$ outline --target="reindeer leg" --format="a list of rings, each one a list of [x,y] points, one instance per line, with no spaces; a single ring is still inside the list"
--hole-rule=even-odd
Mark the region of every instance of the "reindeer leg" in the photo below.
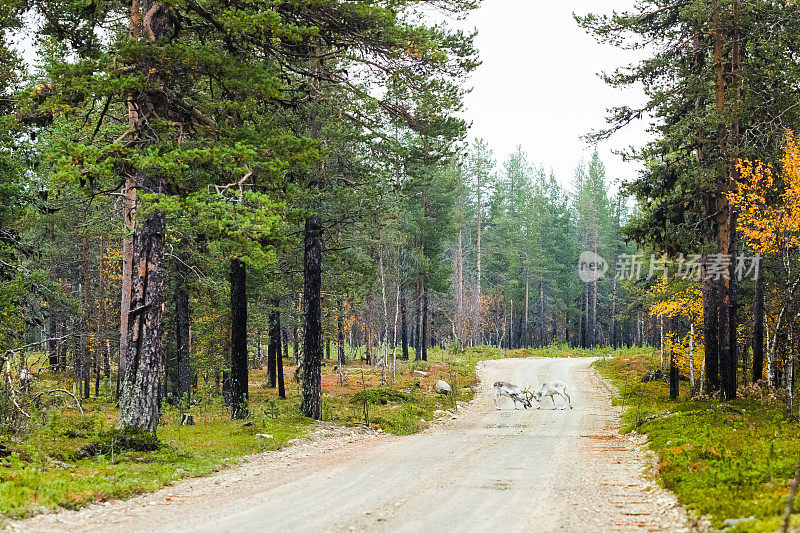
[[[569,408],[571,409],[574,407],[571,404],[571,399],[569,395],[565,392],[564,391],[564,395],[566,396],[567,401],[569,405]]]
[[[494,402],[496,409],[496,410],[500,410],[500,408],[497,404],[498,394],[499,396],[497,389],[495,389],[494,398]]]

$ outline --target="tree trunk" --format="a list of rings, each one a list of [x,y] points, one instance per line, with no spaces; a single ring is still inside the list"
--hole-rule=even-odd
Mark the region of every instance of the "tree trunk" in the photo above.
[[[477,238],[476,247],[477,257],[476,261],[477,271],[476,301],[475,344],[477,346],[482,344],[481,304],[482,260],[482,251],[481,247],[482,235],[482,214],[481,191],[481,184],[479,180],[477,190]]]
[[[126,356],[120,396],[120,426],[149,430],[155,434],[158,422],[159,401],[158,392],[163,357],[162,336],[162,325],[164,262],[165,220],[162,212],[154,211],[143,220],[136,223],[133,238],[133,279],[131,285],[131,308],[128,318],[128,352]],[[151,182],[141,174],[139,182],[151,184],[145,190],[163,193],[164,185],[163,179],[157,177]]]
[[[423,283],[422,290],[422,317],[420,345],[421,354],[421,358],[423,361],[427,361],[428,331],[428,295],[427,288]]]
[[[179,275],[176,281],[177,289],[175,295],[175,312],[177,359],[177,401],[187,409],[191,404],[191,377],[190,354],[190,320],[189,297],[186,286],[185,267],[178,266]]]
[[[267,386],[270,388],[275,388],[277,379],[277,359],[280,358],[280,345],[279,340],[276,341],[275,336],[281,333],[275,330],[275,315],[278,302],[274,300],[269,301],[270,310],[268,316],[268,329],[269,343],[267,351]]]
[[[158,423],[159,395],[159,382],[163,358],[162,336],[165,224],[164,213],[154,210],[134,225],[132,246],[130,294],[130,307],[124,307],[123,327],[127,326],[126,339],[120,344],[125,346],[122,384],[120,394],[120,426],[155,431]],[[172,32],[169,10],[161,2],[150,0],[133,0],[131,5],[130,38],[137,41],[142,34],[149,40],[157,40]],[[131,94],[128,103],[129,124],[138,131],[147,123],[147,116],[152,114],[164,118],[168,117],[168,102],[164,99],[158,72],[151,76],[148,65],[138,65],[141,71],[145,71],[152,88]],[[126,192],[132,195],[137,191],[145,193],[164,193],[166,188],[165,177],[152,170],[136,170],[132,186]],[[123,286],[127,283],[123,276]]]
[[[530,343],[529,316],[529,277],[526,271],[525,284],[525,302],[523,342],[525,347],[530,347]]]
[[[736,373],[737,369],[735,291],[735,279],[733,275],[733,254],[736,248],[736,238],[735,231],[736,217],[726,196],[736,172],[736,166],[728,159],[736,156],[735,147],[738,140],[738,127],[734,120],[728,139],[724,124],[719,125],[717,135],[720,165],[717,171],[716,214],[716,229],[717,251],[721,257],[729,259],[731,264],[728,275],[721,275],[719,281],[718,310],[719,328],[718,332],[719,368],[721,390],[724,398],[735,399],[737,386]],[[722,114],[726,112],[723,37],[719,0],[712,0],[712,36],[715,80],[715,102],[717,111]],[[731,59],[732,67],[736,68],[738,46],[734,46]]]
[[[716,284],[707,273],[707,256],[702,255],[702,289],[704,329],[704,341],[705,391],[709,393],[719,390],[719,365],[718,342],[718,327],[719,323],[717,311],[717,291]]]
[[[368,313],[369,305],[365,305],[364,308],[363,319],[364,323],[363,332],[363,338],[365,353],[365,361],[367,365],[372,365],[373,361],[370,344],[371,344],[369,324],[369,317]],[[384,311],[386,315],[385,289],[385,285],[383,289],[384,299]],[[383,349],[381,349],[381,356],[383,356]],[[384,330],[384,339],[386,334]],[[384,323],[386,323],[386,319],[385,317]],[[383,363],[385,366],[385,359]]]
[[[402,350],[402,354],[401,359],[406,361],[409,359],[408,342],[408,330],[407,309],[407,305],[405,291],[405,283],[402,279],[403,273],[400,273],[401,279],[398,290],[400,311],[400,327]]]
[[[283,356],[288,362],[289,357],[289,353],[288,348],[289,344],[288,333],[288,328],[282,326],[281,330],[282,340],[282,346]]]
[[[125,372],[126,362],[126,357],[128,353],[128,332],[129,314],[131,307],[131,301],[133,250],[133,239],[132,235],[134,228],[133,215],[136,197],[135,183],[132,176],[128,175],[125,182],[123,205],[123,224],[125,235],[122,241],[122,265],[120,331],[119,356],[116,385],[116,394],[119,399],[121,388],[121,380]],[[138,120],[138,114],[131,119]],[[133,112],[129,110],[129,115]]]
[[[84,230],[81,247],[81,297],[83,312],[81,319],[81,336],[82,338],[80,356],[80,371],[78,380],[82,385],[80,386],[84,398],[90,398],[90,392],[91,353],[89,339],[90,334],[89,325],[92,306],[90,300],[89,246],[86,231],[86,212],[84,209],[83,218]]]
[[[337,300],[337,310],[338,308],[337,317],[337,359],[340,370],[343,369],[346,364],[346,358],[344,342],[344,338],[343,315],[344,311],[343,306],[343,301],[340,299]]]
[[[542,347],[548,345],[547,333],[546,326],[546,313],[545,309],[544,288],[544,282],[540,280],[539,295],[539,304],[540,326],[540,343]]]
[[[663,372],[666,368],[666,362],[664,350],[664,317],[662,313],[659,317],[660,346],[660,368]]]
[[[617,338],[618,330],[616,320],[617,286],[617,278],[615,276],[612,282],[612,294],[611,311],[609,321],[609,327],[610,331],[609,333],[611,348],[614,349],[618,348]]]
[[[307,417],[319,420],[321,416],[321,371],[322,349],[321,296],[322,256],[321,242],[323,229],[321,218],[315,215],[306,220],[304,234],[304,295],[306,319],[303,360],[302,361],[303,373],[301,412]]]
[[[763,378],[763,366],[764,362],[763,358],[764,342],[764,295],[765,289],[763,271],[761,263],[763,261],[758,256],[755,274],[756,277],[753,309],[754,319],[752,342],[753,357],[752,360],[752,378],[753,382],[757,382]]]
[[[456,259],[456,285],[455,289],[456,295],[456,315],[455,319],[456,329],[456,339],[460,347],[464,346],[463,329],[464,318],[463,293],[463,250],[462,231],[459,230],[457,242]]]
[[[65,370],[60,367],[60,360],[58,350],[58,343],[57,339],[59,330],[60,314],[55,306],[51,303],[49,307],[48,339],[48,356],[50,371]],[[51,262],[49,270],[50,278],[51,283],[55,285],[59,284],[58,273],[54,265],[53,256],[55,248],[56,239],[55,235],[54,214],[49,217],[48,239],[49,237],[51,254],[50,256]]]
[[[415,361],[421,360],[421,341],[422,319],[422,292],[419,280],[415,281],[415,306],[414,329],[413,345],[415,349]]]
[[[679,371],[675,361],[675,355],[674,350],[670,347],[669,364],[669,377],[670,399],[673,400],[677,399],[679,394]],[[676,319],[672,317],[669,322],[671,332],[676,333]],[[663,314],[662,316],[662,325],[663,323]]]
[[[246,268],[241,259],[235,258],[231,260],[230,284],[231,288],[231,419],[242,419],[248,416],[247,402],[248,398],[248,377],[249,371],[247,341],[247,306],[246,283]]]
[[[593,348],[597,345],[597,285],[598,281],[594,278],[592,285],[592,307],[591,318],[590,341],[590,347]],[[596,256],[597,254],[599,237],[597,229],[595,227],[594,242],[594,252]]]
[[[277,383],[279,396],[281,398],[285,398],[285,388],[283,372],[283,363],[281,351],[281,331],[279,301],[270,301],[269,326],[268,364],[273,368]],[[270,363],[270,353],[274,360]]]

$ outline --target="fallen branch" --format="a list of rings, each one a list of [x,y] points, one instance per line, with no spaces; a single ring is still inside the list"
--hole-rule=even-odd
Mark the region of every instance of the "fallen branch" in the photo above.
[[[59,392],[68,395],[72,397],[82,416],[84,413],[81,404],[78,398],[71,392],[65,389],[50,389],[39,393],[32,397],[29,403],[31,403],[40,397],[45,394],[51,394]]]

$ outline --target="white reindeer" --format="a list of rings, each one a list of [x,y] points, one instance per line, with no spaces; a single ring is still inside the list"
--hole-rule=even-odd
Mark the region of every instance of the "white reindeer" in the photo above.
[[[514,401],[514,408],[517,409],[516,404],[518,402],[522,404],[525,409],[532,407],[530,400],[526,396],[527,391],[523,391],[517,386],[505,381],[498,381],[493,384],[494,394],[494,401],[496,409],[501,409],[497,404],[498,397],[503,396],[507,396]]]
[[[565,410],[568,404],[571,410],[573,408],[570,397],[566,392],[567,384],[561,381],[551,381],[542,384],[538,389],[531,393],[528,393],[530,398],[534,399],[539,403],[537,409],[541,408],[541,405],[546,397],[550,397],[553,404],[553,409],[557,408],[556,407],[554,396],[557,395],[561,396],[564,401],[561,408]]]

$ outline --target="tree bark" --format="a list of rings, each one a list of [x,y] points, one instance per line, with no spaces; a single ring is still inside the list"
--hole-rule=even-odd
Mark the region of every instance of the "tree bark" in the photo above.
[[[675,360],[675,355],[674,350],[670,348],[669,363],[669,377],[670,399],[673,400],[677,399],[679,394],[679,372]],[[672,318],[669,322],[671,332],[675,333],[676,329],[676,319]],[[662,322],[663,320],[663,314],[662,316]]]
[[[548,344],[546,322],[545,300],[544,295],[544,282],[540,280],[539,295],[539,304],[540,326],[540,343],[542,347],[546,346]]]
[[[755,285],[755,291],[753,308],[754,320],[752,343],[753,356],[752,361],[752,378],[753,382],[757,382],[763,378],[764,330],[764,291],[765,293],[764,279],[761,262],[761,258],[759,258],[755,273],[756,278]]]
[[[593,348],[597,345],[597,285],[598,281],[595,278],[592,283],[592,307],[591,318],[590,341],[590,347]],[[594,252],[596,256],[597,254],[599,237],[597,228],[595,228],[594,239]]]
[[[231,389],[231,419],[242,419],[248,416],[247,402],[248,398],[248,378],[249,371],[247,341],[247,321],[246,266],[240,258],[233,258],[231,262],[230,280],[231,290],[231,379],[230,383]]]
[[[126,358],[128,351],[128,317],[131,306],[131,301],[133,250],[133,234],[134,226],[133,217],[136,195],[135,183],[132,176],[128,175],[125,181],[123,204],[123,224],[125,235],[122,241],[122,265],[120,331],[119,356],[116,385],[116,393],[119,398],[121,387],[121,379],[125,372]]]
[[[459,347],[463,347],[464,343],[463,332],[464,315],[463,296],[463,251],[462,232],[460,229],[458,234],[455,258],[456,283],[455,292],[456,307],[455,311],[456,337]]]
[[[477,236],[476,249],[477,255],[476,264],[477,268],[476,307],[475,340],[475,346],[481,345],[482,341],[481,307],[482,259],[482,250],[481,246],[482,236],[482,216],[481,183],[479,178],[477,189]]]
[[[186,269],[181,264],[178,268],[179,273],[176,281],[177,289],[175,295],[175,309],[177,360],[177,401],[187,409],[191,404],[191,377],[190,354],[190,318],[189,297],[185,279]]]
[[[704,329],[704,341],[705,391],[709,393],[719,390],[719,373],[718,332],[719,321],[717,311],[717,289],[716,284],[707,273],[707,255],[702,255],[702,290]]]
[[[341,298],[337,300],[337,359],[340,369],[344,368],[346,364],[345,341],[344,329],[343,325],[344,313],[343,302]]]
[[[270,302],[269,327],[268,365],[273,365],[275,375],[278,388],[279,398],[285,398],[285,388],[283,372],[283,363],[281,349],[281,331],[279,302],[275,300]],[[274,361],[270,362],[270,354],[273,354]]]
[[[165,226],[164,214],[156,209],[134,224],[132,246],[130,296],[130,306],[123,310],[123,327],[127,326],[126,339],[120,344],[125,347],[123,360],[122,383],[120,394],[120,426],[155,432],[158,424],[159,382],[163,358],[162,333]],[[151,76],[149,64],[136,65],[147,76],[152,88],[129,94],[128,112],[129,124],[139,132],[146,126],[151,115],[164,118],[168,117],[168,102],[164,99],[158,72]],[[168,10],[162,3],[152,0],[133,0],[131,5],[130,40],[137,40],[143,35],[146,40],[157,40],[171,33],[171,20]],[[126,192],[132,196],[136,190],[147,193],[164,193],[166,188],[165,177],[156,171],[139,169],[135,172],[132,185]],[[144,139],[144,146],[152,144],[152,140]]]
[[[718,302],[719,336],[719,369],[721,390],[724,398],[735,399],[737,383],[736,377],[737,365],[735,294],[735,280],[732,267],[734,262],[732,256],[736,248],[736,238],[735,231],[736,217],[726,196],[736,172],[736,166],[728,159],[737,155],[733,149],[738,141],[738,126],[735,120],[729,131],[730,139],[726,133],[726,128],[722,122],[718,127],[717,138],[720,165],[717,171],[716,216],[716,229],[717,251],[722,257],[730,259],[731,267],[727,275],[720,276]],[[726,111],[723,36],[719,0],[712,0],[712,29],[711,34],[713,45],[715,102],[717,111],[722,114]],[[732,68],[736,70],[738,61],[737,54],[738,44],[734,43],[731,56]]]
[[[428,293],[427,288],[423,283],[422,290],[422,313],[421,336],[420,342],[421,358],[423,361],[427,361],[428,331]]]
[[[48,344],[48,352],[49,366],[51,371],[64,370],[60,365],[60,359],[58,349],[58,343],[57,339],[58,335],[60,319],[60,314],[55,305],[49,304],[49,314],[48,333],[49,339]],[[54,217],[51,213],[49,219],[48,236],[50,244],[50,257],[51,263],[49,266],[50,281],[55,285],[60,285],[54,259],[56,243]]]
[[[275,338],[276,335],[280,335],[280,332],[275,330],[275,315],[278,302],[272,299],[269,303],[270,309],[268,316],[268,330],[269,342],[267,352],[267,386],[270,388],[275,388],[277,383],[277,359],[280,358],[280,343]]]
[[[371,349],[371,344],[369,324],[369,316],[368,312],[369,306],[365,304],[363,315],[364,326],[363,327],[363,337],[365,356],[365,361],[367,365],[372,365],[373,361]],[[384,305],[384,315],[387,312],[385,298],[385,285],[383,285]],[[380,349],[381,357],[385,357],[383,348]],[[386,325],[384,331],[384,338],[386,338]],[[386,324],[387,320],[385,315],[384,323]],[[383,362],[385,366],[385,359]]]
[[[90,300],[89,246],[86,231],[87,222],[86,219],[86,212],[84,209],[83,216],[83,221],[84,229],[81,246],[81,297],[83,313],[81,317],[81,340],[80,360],[78,378],[84,399],[90,397],[90,384],[91,356],[89,338],[90,334],[89,325],[92,306]]]
[[[400,310],[400,326],[402,350],[402,354],[401,359],[406,361],[409,359],[408,342],[408,330],[407,309],[407,305],[405,291],[405,283],[403,280],[403,271],[400,272],[401,279],[398,290]]]
[[[321,241],[323,229],[321,217],[316,215],[306,219],[304,233],[304,295],[306,322],[302,365],[303,373],[301,412],[307,417],[319,420],[321,416],[321,371],[322,349],[321,294],[322,255]]]
[[[120,398],[120,425],[155,432],[158,424],[159,398],[159,380],[163,361],[162,331],[165,225],[164,215],[157,210],[135,225],[133,240],[133,278],[131,286],[131,310],[128,316],[128,352],[126,356]],[[142,175],[138,181],[151,185],[144,190],[163,192],[164,180],[158,177],[151,181]]]

